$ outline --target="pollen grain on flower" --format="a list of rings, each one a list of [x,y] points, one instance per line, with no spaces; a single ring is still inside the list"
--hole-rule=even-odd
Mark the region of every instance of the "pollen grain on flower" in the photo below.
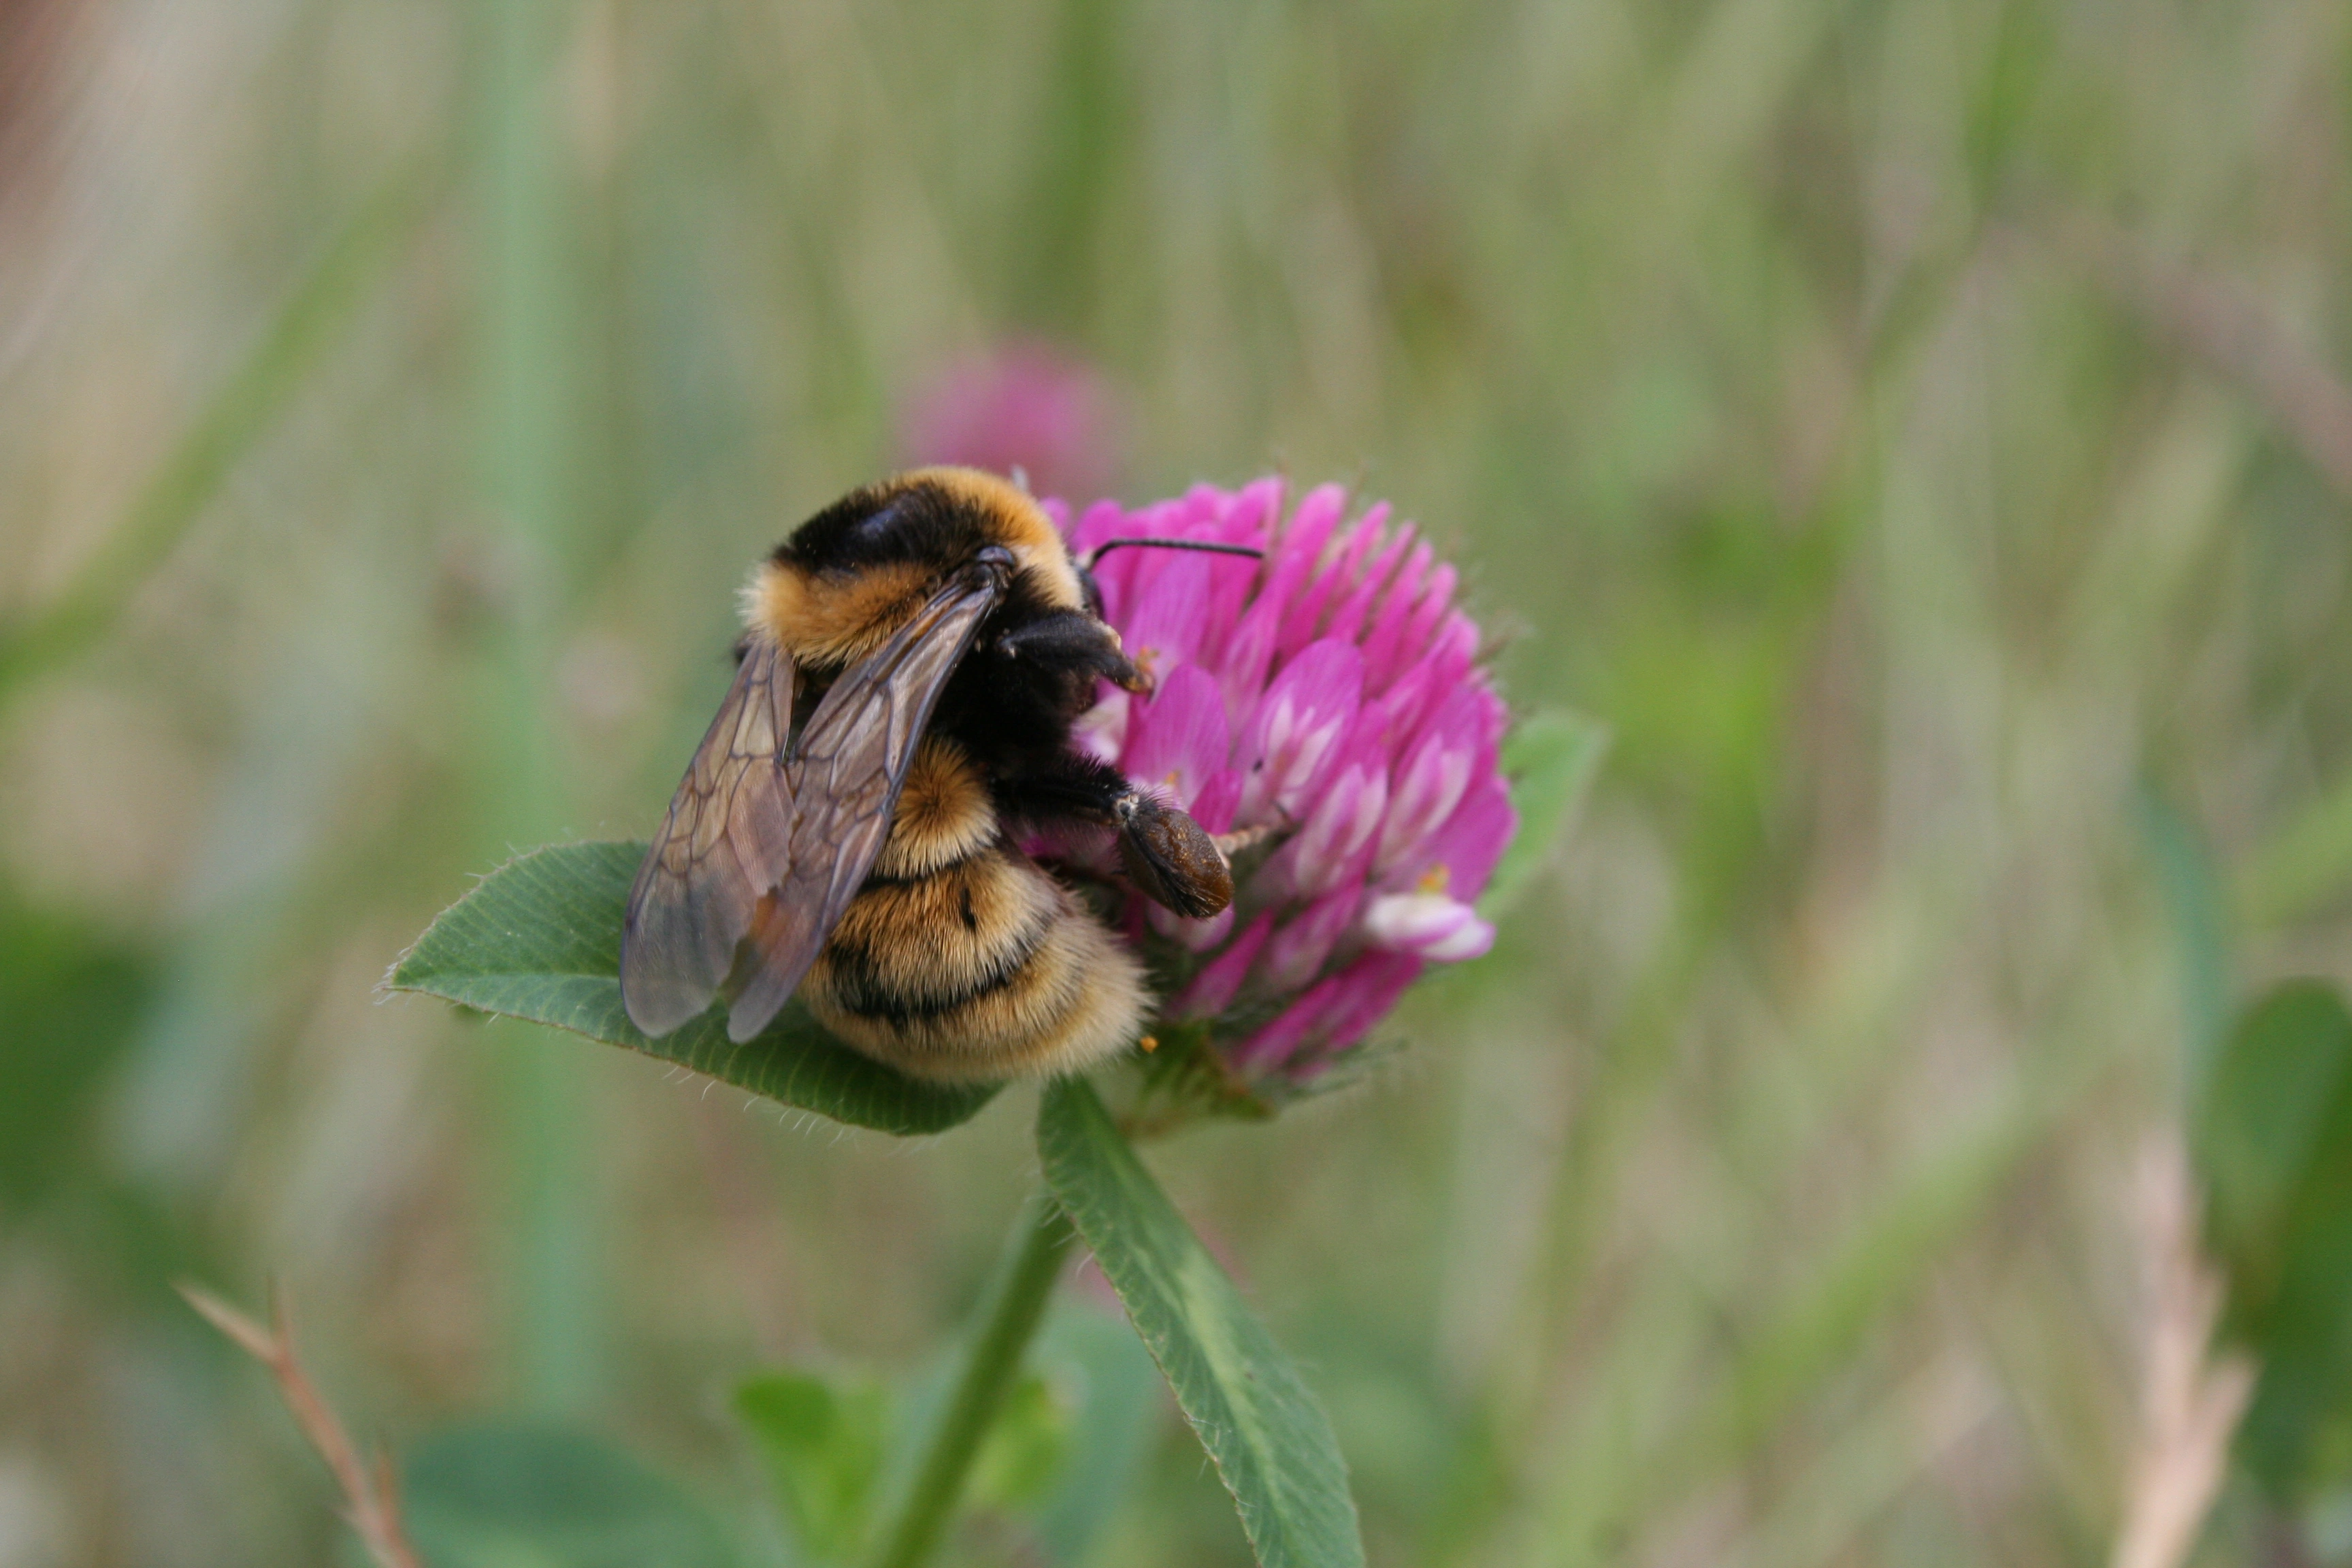
[[[1267,477],[1234,490],[1199,485],[1181,497],[1132,510],[1104,500],[1080,510],[1045,502],[1083,556],[1118,538],[1180,539],[1250,545],[1264,558],[1148,549],[1113,552],[1096,566],[1108,619],[1130,648],[1151,649],[1156,684],[1147,697],[1108,688],[1079,726],[1080,742],[1136,778],[1159,782],[1212,833],[1256,835],[1272,849],[1243,861],[1234,907],[1212,921],[1183,921],[1156,909],[1129,909],[1124,929],[1162,938],[1180,966],[1168,1016],[1208,1022],[1228,1064],[1251,1081],[1307,1081],[1358,1047],[1429,964],[1462,962],[1486,952],[1496,934],[1475,905],[1517,823],[1496,760],[1508,714],[1481,662],[1478,626],[1454,601],[1458,577],[1415,530],[1376,503],[1349,520],[1347,492],[1332,484],[1311,489],[1286,511],[1283,481]]]

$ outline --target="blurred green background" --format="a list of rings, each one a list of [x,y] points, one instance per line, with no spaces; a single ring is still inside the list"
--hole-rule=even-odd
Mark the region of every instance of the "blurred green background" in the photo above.
[[[1275,469],[1391,499],[1462,559],[1513,700],[1595,714],[1615,742],[1580,823],[1485,962],[1409,1001],[1394,1067],[1273,1127],[1201,1130],[1152,1158],[1331,1407],[1379,1564],[2080,1564],[2107,1560],[2158,1410],[2186,1094],[2241,1000],[2291,973],[2352,981],[2352,10],[2336,0],[1478,0],[1468,4],[845,0],[273,0],[240,5],[13,0],[0,6],[0,1568],[350,1563],[331,1489],[267,1381],[170,1293],[186,1277],[248,1303],[283,1279],[313,1369],[353,1428],[404,1450],[486,1415],[558,1416],[639,1455],[756,1563],[789,1550],[762,1454],[732,1413],[737,1385],[785,1363],[882,1381],[920,1376],[971,1300],[1032,1173],[1025,1091],[935,1142],[844,1134],[611,1050],[372,992],[425,921],[513,847],[649,830],[721,688],[739,574],[799,517],[908,458],[908,409],[959,362],[1031,341],[1093,366],[1119,414],[1100,471],[1130,501]],[[1101,1480],[1087,1564],[1240,1564],[1241,1533],[1173,1411],[1149,1402],[1128,1486]],[[2294,1564],[2352,1543],[2343,1507],[2301,1533],[2244,1479],[2229,1481],[2200,1560]],[[1012,1503],[970,1521],[952,1554],[974,1564],[1056,1562]]]

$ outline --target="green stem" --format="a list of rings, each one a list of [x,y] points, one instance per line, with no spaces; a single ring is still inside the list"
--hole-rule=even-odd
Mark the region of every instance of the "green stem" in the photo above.
[[[551,676],[570,586],[580,310],[572,264],[576,240],[568,219],[562,63],[579,9],[574,0],[499,0],[470,11],[479,30],[482,153],[478,197],[483,467],[488,517],[508,570],[483,640],[479,805],[487,851],[557,837],[572,816],[553,722]],[[598,1248],[594,1082],[574,1053],[538,1030],[517,1029],[498,1068],[513,1234],[504,1249],[511,1288],[509,1330],[524,1402],[541,1413],[577,1416],[593,1408],[602,1395],[604,1284]]]
[[[982,1444],[1013,1384],[1076,1237],[1069,1221],[1051,1197],[1041,1192],[1027,1204],[978,1316],[979,1328],[967,1351],[954,1389],[904,1500],[872,1560],[873,1568],[918,1568],[930,1557],[951,1516]]]

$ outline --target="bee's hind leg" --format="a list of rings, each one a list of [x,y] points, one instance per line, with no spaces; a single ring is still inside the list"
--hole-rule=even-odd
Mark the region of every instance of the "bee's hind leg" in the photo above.
[[[1234,889],[1230,863],[1221,846],[1187,814],[1139,791],[1131,791],[1117,803],[1121,858],[1130,879],[1140,891],[1180,916],[1200,920],[1219,914],[1231,904]]]
[[[1234,890],[1230,866],[1222,846],[1185,812],[1137,787],[1115,768],[1097,758],[1065,752],[1052,770],[998,783],[1000,808],[1034,820],[1074,819],[1114,827],[1118,832],[1121,859],[1130,880],[1140,892],[1181,916],[1198,919],[1217,915],[1230,904]]]
[[[1118,826],[1117,801],[1134,788],[1117,768],[1091,755],[1066,751],[1055,755],[1049,763],[993,780],[997,805],[1003,815],[1044,824],[1072,820],[1108,826]]]

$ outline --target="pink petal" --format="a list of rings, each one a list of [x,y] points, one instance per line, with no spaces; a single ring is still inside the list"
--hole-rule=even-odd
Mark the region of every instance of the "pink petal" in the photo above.
[[[1344,511],[1346,490],[1334,483],[1317,487],[1302,498],[1288,524],[1277,537],[1278,562],[1293,591],[1304,583],[1318,563]]]
[[[1413,892],[1381,894],[1370,900],[1363,910],[1362,924],[1367,938],[1374,945],[1391,952],[1423,953],[1456,937],[1466,927],[1478,921],[1474,907],[1442,892]]]
[[[1269,585],[1249,605],[1225,639],[1221,652],[1222,683],[1229,712],[1247,712],[1262,691],[1272,659],[1284,602],[1282,590]]]
[[[1165,784],[1181,805],[1191,808],[1212,776],[1226,770],[1230,742],[1223,699],[1216,681],[1206,670],[1190,664],[1178,667],[1161,684],[1151,700],[1132,719],[1119,762],[1130,781]]]
[[[1154,557],[1150,569],[1129,586],[1129,607],[1117,624],[1129,654],[1157,679],[1163,679],[1181,665],[1193,661],[1207,634],[1213,557],[1196,552],[1168,550],[1136,550],[1114,553]]]
[[[1131,726],[1135,701],[1129,693],[1116,688],[1108,688],[1094,706],[1079,717],[1072,730],[1072,743],[1078,752],[1119,766]]]
[[[1430,658],[1432,639],[1450,611],[1457,575],[1451,564],[1440,564],[1431,575],[1418,600],[1412,605],[1400,638],[1387,681],[1397,681]],[[1475,639],[1474,627],[1471,646],[1475,653]],[[1379,689],[1387,689],[1385,681]]]
[[[1374,768],[1350,765],[1316,796],[1306,823],[1272,856],[1262,875],[1265,885],[1284,896],[1312,899],[1349,882],[1361,882],[1367,868],[1365,852],[1379,826],[1388,799],[1385,774]]]
[[[1131,538],[1178,539],[1188,537],[1198,520],[1204,515],[1208,503],[1198,487],[1183,497],[1160,502],[1133,514],[1133,527],[1121,535]],[[1115,552],[1111,560],[1119,563],[1127,576],[1130,617],[1140,612],[1142,597],[1151,592],[1160,578],[1181,563],[1200,561],[1196,552],[1145,548],[1132,548]]]
[[[1156,904],[1147,904],[1147,920],[1155,931],[1178,942],[1191,952],[1202,952],[1215,947],[1230,934],[1234,920],[1234,911],[1230,906],[1215,916],[1196,920],[1181,917]]]
[[[1103,596],[1105,619],[1124,632],[1139,596],[1159,562],[1164,560],[1169,552],[1138,549],[1119,549],[1090,566]],[[1086,546],[1085,559],[1089,561],[1111,540],[1164,536],[1170,530],[1176,502],[1162,502],[1132,511],[1121,511],[1108,501],[1089,510],[1076,534]],[[1109,516],[1097,523],[1097,513],[1108,506]]]
[[[1272,667],[1287,607],[1307,583],[1344,507],[1345,490],[1328,484],[1307,493],[1286,526],[1272,532],[1261,586],[1225,644],[1223,655],[1229,710],[1238,713],[1246,710],[1261,690]]]
[[[1453,963],[1465,962],[1483,956],[1492,949],[1497,933],[1492,923],[1475,917],[1451,936],[1423,950],[1420,956],[1431,962]]]
[[[1336,993],[1322,1019],[1323,1042],[1315,1060],[1297,1068],[1304,1077],[1329,1064],[1331,1060],[1352,1047],[1386,1016],[1422,971],[1423,962],[1410,955],[1373,952],[1358,959],[1328,983]]]
[[[1361,660],[1354,647],[1326,640],[1305,647],[1278,675],[1245,726],[1236,759],[1246,773],[1238,820],[1249,825],[1265,820],[1275,811],[1299,816],[1307,798],[1326,775],[1349,723],[1355,719],[1361,697]]]
[[[1345,508],[1346,491],[1336,484],[1318,487],[1304,497],[1277,545],[1278,586],[1283,605],[1283,621],[1276,633],[1276,656],[1285,656],[1312,639],[1312,626],[1329,594],[1328,583],[1318,592],[1316,584],[1328,574],[1334,553],[1344,550],[1344,539],[1337,531]],[[1305,629],[1295,637],[1290,635],[1293,619],[1307,596],[1315,595],[1312,608],[1306,611]]]
[[[1405,638],[1420,599],[1422,587],[1433,560],[1433,550],[1425,542],[1417,545],[1386,594],[1362,644],[1366,664],[1368,689],[1376,693],[1386,690],[1401,663]]]
[[[1323,1027],[1327,1018],[1346,1006],[1349,996],[1336,975],[1309,990],[1232,1054],[1244,1068],[1282,1068],[1307,1040]]]
[[[1176,1016],[1189,1018],[1215,1016],[1230,1006],[1250,968],[1272,933],[1275,916],[1270,912],[1263,913],[1221,953],[1202,969],[1178,998],[1171,1010]]]
[[[1457,613],[1447,616],[1429,650],[1397,679],[1383,696],[1393,712],[1399,743],[1410,745],[1438,704],[1465,682],[1474,666],[1478,642],[1477,627],[1467,617]]]
[[[1350,885],[1319,898],[1276,931],[1267,948],[1265,965],[1267,983],[1276,991],[1295,990],[1307,983],[1322,966],[1341,936],[1352,926],[1364,898],[1360,885]]]
[[[1201,558],[1213,563],[1206,638],[1198,655],[1205,663],[1221,664],[1229,660],[1228,648],[1244,618],[1244,608],[1268,571],[1265,563],[1241,557],[1207,555]],[[1279,515],[1281,487],[1279,479],[1267,479],[1255,481],[1227,500],[1204,536],[1219,542],[1267,549],[1274,520]]]
[[[1444,891],[1465,900],[1474,900],[1484,890],[1496,863],[1516,831],[1518,819],[1501,776],[1490,773],[1477,780],[1450,818],[1410,855],[1390,869],[1381,881],[1391,889],[1411,888],[1425,880],[1442,880]]]
[[[1510,716],[1507,707],[1491,689],[1482,683],[1477,689],[1480,700],[1482,743],[1498,748],[1510,725]]]
[[[1267,863],[1262,879],[1280,897],[1314,898],[1349,880],[1365,878],[1375,837],[1388,815],[1391,790],[1386,746],[1387,713],[1376,701],[1360,708],[1322,783],[1306,801],[1307,819]]]
[[[1381,535],[1370,514],[1336,539],[1308,581],[1286,609],[1276,642],[1276,657],[1284,657],[1315,640],[1324,615],[1334,597],[1355,584],[1366,558],[1381,542]],[[1386,508],[1374,509],[1383,518]]]
[[[1213,836],[1232,832],[1243,786],[1242,774],[1230,768],[1223,768],[1211,774],[1192,804],[1191,813],[1199,825]]]
[[[1429,725],[1400,765],[1374,860],[1376,871],[1384,870],[1414,847],[1454,813],[1471,784],[1482,745],[1484,712],[1477,688],[1457,687],[1443,699]]]
[[[1125,526],[1127,515],[1125,510],[1114,500],[1099,500],[1087,507],[1074,526],[1065,527],[1074,552],[1084,559],[1112,538],[1131,534],[1137,531]]]
[[[1218,520],[1213,534],[1221,541],[1269,549],[1280,512],[1284,486],[1280,477],[1270,476],[1251,482],[1231,497]]]
[[[1332,612],[1323,635],[1357,642],[1371,607],[1397,565],[1410,549],[1416,531],[1409,524],[1401,529],[1366,563],[1356,581],[1348,587]],[[1384,502],[1370,509],[1360,527],[1375,531],[1390,510]]]

